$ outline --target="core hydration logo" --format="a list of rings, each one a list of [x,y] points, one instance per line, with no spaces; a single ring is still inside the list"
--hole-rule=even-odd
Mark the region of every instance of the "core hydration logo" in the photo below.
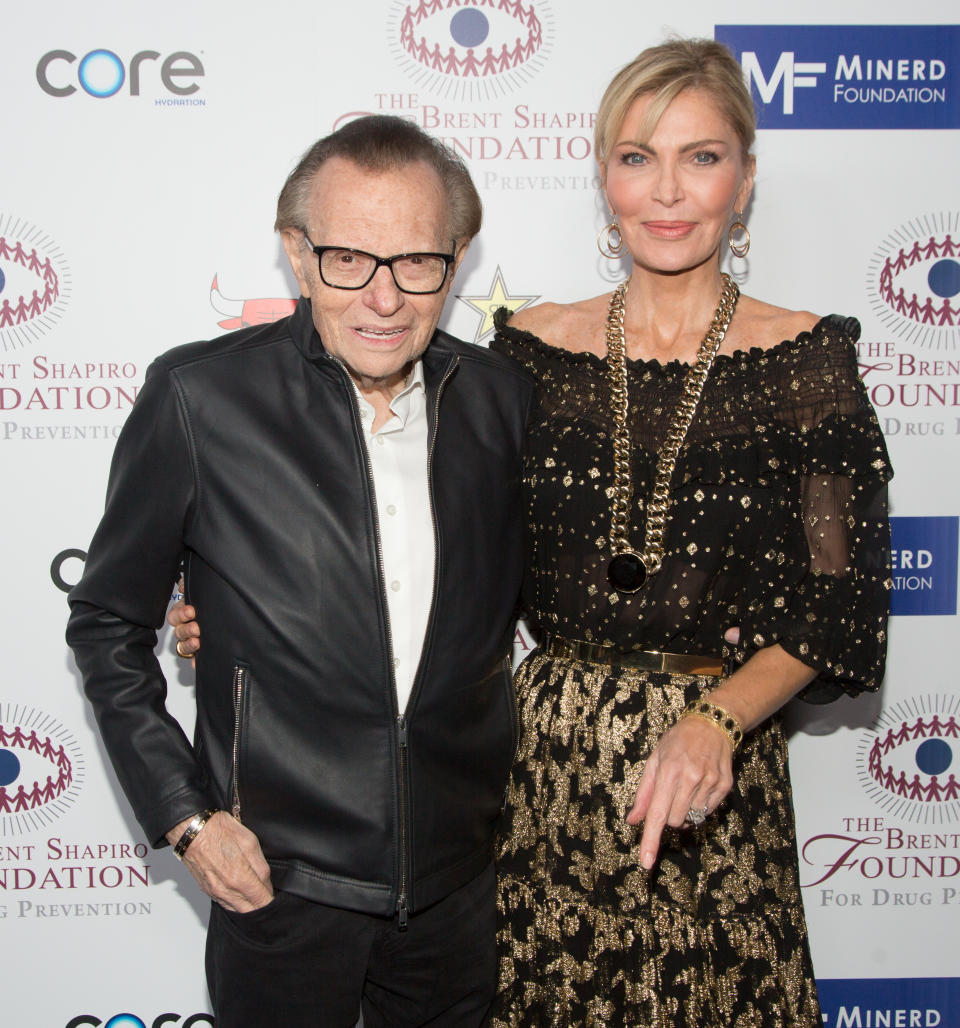
[[[387,19],[388,41],[398,65],[419,87],[447,98],[470,101],[502,96],[527,82],[544,64],[551,48],[553,32],[551,11],[545,0],[532,0],[528,6],[517,0],[463,0],[416,0],[395,0]]]
[[[5,351],[22,348],[35,342],[44,334],[52,329],[63,315],[70,294],[71,278],[62,250],[48,234],[20,218],[0,213],[0,343]]]
[[[960,26],[762,26],[724,25],[715,27],[715,38],[729,47],[740,62],[757,106],[759,127],[785,129],[944,129],[960,127],[960,74],[954,64],[960,48]]]
[[[946,695],[913,697],[883,710],[872,727],[861,734],[856,761],[861,785],[869,798],[893,817],[905,818],[923,825],[938,825],[960,820],[960,697]]]
[[[83,781],[85,766],[78,744],[70,733],[52,717],[34,708],[0,703],[0,835],[23,834],[46,827],[66,811],[75,800]]]
[[[874,313],[881,322],[908,342],[934,350],[955,349],[960,341],[960,211],[933,213],[919,216],[893,230],[876,249],[867,270],[867,288]]]
[[[74,1017],[66,1023],[65,1028],[167,1028],[167,1026],[180,1026],[180,1028],[196,1028],[196,1026],[213,1026],[215,1022],[213,1015],[206,1013],[197,1013],[184,1017],[177,1013],[162,1013],[149,1021],[129,1013],[119,1013],[105,1020],[93,1015],[85,1014]]]
[[[890,611],[894,615],[955,615],[957,611],[958,559],[958,517],[894,517],[890,518],[893,586]]]
[[[141,50],[126,60],[112,50],[100,48],[90,51],[81,57],[66,49],[51,50],[40,57],[36,67],[36,79],[39,86],[49,96],[61,98],[76,94],[80,90],[93,98],[104,99],[125,92],[132,96],[140,96],[142,87],[154,91],[159,85],[168,93],[184,99],[201,89],[197,79],[204,77],[203,65],[198,55],[185,51],[177,51],[164,56],[156,50]],[[180,104],[203,105],[203,100],[180,100]]]

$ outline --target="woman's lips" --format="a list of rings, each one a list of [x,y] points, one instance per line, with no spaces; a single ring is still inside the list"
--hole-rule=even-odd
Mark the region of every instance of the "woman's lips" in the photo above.
[[[648,232],[660,238],[669,239],[683,238],[694,230],[696,223],[683,221],[644,221],[644,226]]]

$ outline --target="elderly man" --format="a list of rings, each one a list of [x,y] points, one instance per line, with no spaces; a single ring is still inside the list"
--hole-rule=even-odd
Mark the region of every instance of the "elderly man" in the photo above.
[[[366,1026],[481,1024],[494,984],[492,836],[517,738],[508,652],[521,569],[520,451],[531,386],[507,361],[436,330],[445,297],[482,214],[467,171],[446,149],[406,121],[375,116],[355,121],[312,146],[284,185],[275,222],[303,296],[289,319],[172,350],[154,362],[116,448],[104,514],[71,601],[68,633],[111,760],[142,827],[154,844],[171,843],[213,902],[207,944],[207,977],[219,1026],[353,1025],[362,1007]],[[197,665],[197,720],[193,745],[165,707],[166,685],[154,654],[156,635],[181,558],[190,599],[203,623],[205,644]]]

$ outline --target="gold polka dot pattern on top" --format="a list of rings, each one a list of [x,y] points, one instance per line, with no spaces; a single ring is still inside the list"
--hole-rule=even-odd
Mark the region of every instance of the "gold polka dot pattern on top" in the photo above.
[[[664,569],[636,594],[615,594],[608,581],[613,422],[605,358],[562,350],[505,324],[506,312],[498,313],[494,348],[514,358],[534,375],[540,389],[531,419],[525,469],[527,533],[531,564],[524,601],[532,620],[554,633],[629,649],[719,653],[725,628],[740,625],[743,642],[733,659],[743,663],[757,647],[777,642],[821,674],[806,692],[808,698],[824,699],[877,687],[883,674],[889,582],[889,533],[886,516],[886,488],[891,472],[882,435],[858,374],[854,342],[860,333],[856,319],[830,316],[794,340],[717,357],[674,473],[667,520]],[[628,361],[633,493],[629,538],[643,540],[645,504],[652,487],[657,454],[680,393],[687,366],[678,362]]]

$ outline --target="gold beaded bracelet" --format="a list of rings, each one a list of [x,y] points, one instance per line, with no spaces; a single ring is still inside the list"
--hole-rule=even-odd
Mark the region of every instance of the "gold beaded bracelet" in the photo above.
[[[743,738],[742,726],[736,717],[723,708],[701,697],[691,701],[685,708],[681,717],[695,716],[703,719],[722,731],[729,742],[735,755],[739,748]]]
[[[174,855],[182,862],[184,854],[189,846],[205,825],[218,811],[214,809],[207,809],[196,814],[191,820],[173,849]]]

